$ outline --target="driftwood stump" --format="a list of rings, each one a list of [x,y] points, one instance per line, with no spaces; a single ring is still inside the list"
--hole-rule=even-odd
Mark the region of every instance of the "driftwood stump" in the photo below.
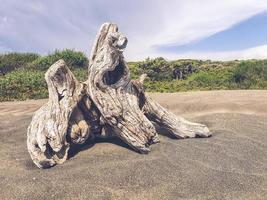
[[[179,117],[168,111],[150,98],[144,93],[143,82],[146,75],[142,75],[138,80],[131,80],[129,70],[123,56],[123,51],[127,44],[127,38],[120,33],[116,24],[106,23],[101,27],[94,44],[91,54],[88,71],[89,75],[87,81],[83,83],[78,82],[63,60],[60,60],[51,66],[45,74],[45,78],[48,86],[49,94],[49,102],[36,111],[28,128],[27,139],[27,144],[28,150],[33,161],[39,168],[45,168],[62,163],[67,159],[70,143],[78,144],[82,144],[87,140],[97,137],[109,137],[114,136],[120,138],[138,152],[143,153],[148,153],[150,144],[159,142],[158,136],[155,126],[156,124],[161,127],[167,129],[171,134],[177,138],[208,137],[212,134],[205,125],[190,122],[181,117]]]

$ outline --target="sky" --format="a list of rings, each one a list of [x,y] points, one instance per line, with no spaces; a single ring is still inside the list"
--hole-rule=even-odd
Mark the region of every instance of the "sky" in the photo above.
[[[68,48],[83,51],[88,57],[95,37],[102,23],[111,22],[118,24],[120,30],[128,39],[128,45],[124,55],[128,61],[142,60],[148,57],[163,57],[169,60],[187,58],[197,59],[224,60],[247,59],[267,59],[267,0],[0,0],[0,53],[13,52],[34,52],[44,55],[51,53],[56,49],[64,49]]]

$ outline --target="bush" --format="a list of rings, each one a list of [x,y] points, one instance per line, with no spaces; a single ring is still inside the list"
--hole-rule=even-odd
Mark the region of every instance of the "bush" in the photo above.
[[[172,70],[170,65],[167,61],[160,57],[161,58],[151,59],[147,59],[143,62],[136,62],[133,67],[133,63],[131,69],[132,70],[134,74],[133,77],[135,76],[139,76],[144,73],[153,81],[158,81],[171,80],[172,78]]]
[[[17,99],[22,100],[29,99],[44,98],[48,97],[48,93],[46,83],[44,77],[44,72],[30,71],[23,70],[19,70],[10,73],[3,77],[0,77],[0,101],[9,100],[13,100]]]
[[[10,53],[8,54],[0,55],[0,75],[4,75],[16,69],[22,68],[26,68],[29,64],[41,56],[37,55],[39,54],[29,53]]]
[[[188,84],[189,84],[194,88],[198,88],[211,90],[218,89],[227,89],[231,87],[231,80],[232,74],[230,70],[221,69],[221,70],[207,72],[201,71],[197,73],[192,74],[188,79]]]
[[[63,59],[66,63],[70,69],[81,68],[86,69],[84,68],[88,68],[88,60],[84,53],[75,51],[74,50],[66,49],[67,50],[59,51],[57,49],[54,53],[44,57],[41,57],[36,60],[32,63],[33,65],[32,67],[35,69],[44,71],[48,69],[51,65],[60,59]]]
[[[148,59],[142,62],[134,62],[128,63],[131,73],[132,78],[137,79],[143,73],[147,73],[148,77],[145,82],[145,86],[148,92],[176,92],[194,90],[207,90],[230,89],[267,89],[267,60],[260,60],[221,62],[193,60],[185,60],[167,61],[162,58]],[[48,93],[44,75],[45,71],[55,62],[60,59],[64,59],[77,79],[84,82],[88,76],[87,68],[88,64],[88,60],[83,53],[70,50],[63,51],[57,51],[53,54],[43,57],[41,57],[36,54],[20,54],[16,53],[0,55],[0,66],[5,66],[8,72],[5,76],[0,76],[0,101],[13,100],[19,100],[43,98],[48,98]],[[179,80],[173,78],[173,70],[177,68],[181,69],[183,73],[183,79]],[[191,71],[187,66],[191,66]]]
[[[88,78],[88,73],[87,69],[75,69],[71,71],[73,72],[73,73],[76,78],[80,81],[82,81],[82,82],[87,80]]]
[[[176,79],[187,79],[191,74],[202,71],[206,72],[231,69],[239,64],[239,61],[229,61],[225,62],[219,61],[212,61],[206,60],[208,61],[196,60],[186,59],[171,61],[167,61],[162,57],[154,59],[149,59],[149,58],[142,62],[133,62],[129,63],[129,67],[131,71],[132,78],[137,78],[143,73],[147,74],[151,81],[165,81],[163,82],[170,81]]]
[[[240,63],[233,71],[233,80],[238,86],[239,87],[243,89],[249,89],[266,88],[267,86],[266,84],[267,80],[267,60],[251,60],[253,61],[248,61]]]
[[[48,96],[47,84],[46,84],[44,76],[45,76],[45,72],[41,71],[27,70],[16,70],[4,76],[0,77],[0,101],[21,100],[32,99],[36,99],[47,98]],[[85,81],[87,78],[87,70],[83,69],[74,69],[73,72],[76,78],[81,81]]]

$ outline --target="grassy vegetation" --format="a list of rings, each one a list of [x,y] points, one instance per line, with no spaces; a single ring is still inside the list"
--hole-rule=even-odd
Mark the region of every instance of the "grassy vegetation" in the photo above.
[[[152,92],[174,92],[196,90],[242,89],[267,89],[267,60],[232,61],[228,62],[192,60],[185,60],[167,61],[163,58],[149,59],[141,62],[132,62],[128,63],[131,73],[133,79],[138,78],[141,74],[145,73],[149,76],[145,82],[147,91]],[[44,78],[45,71],[56,61],[61,58],[65,60],[77,78],[81,81],[87,80],[87,72],[88,60],[83,53],[67,49],[62,51],[57,51],[47,56],[40,56],[36,54],[28,53],[13,53],[0,55],[0,101],[33,99],[44,98],[48,97],[47,87]]]
[[[29,70],[16,70],[10,73],[9,73],[4,76],[0,77],[0,101],[21,100],[32,99],[36,99],[47,98],[48,96],[48,92],[46,83],[44,78],[45,74],[45,71]],[[87,77],[87,70],[83,69],[75,69],[71,71],[75,74],[75,76],[81,81],[85,81]]]
[[[47,55],[49,56],[40,57],[33,61],[31,66],[35,69],[38,70],[46,71],[51,65],[60,59],[63,59],[66,63],[70,69],[75,69],[77,68],[86,69],[88,65],[88,60],[86,56],[81,52],[74,51],[69,49],[65,49],[67,50],[61,51],[56,50],[53,54]]]
[[[28,64],[39,58],[39,55],[32,53],[10,53],[8,54],[0,55],[0,75],[4,75],[14,70],[24,68],[26,68],[30,65]]]

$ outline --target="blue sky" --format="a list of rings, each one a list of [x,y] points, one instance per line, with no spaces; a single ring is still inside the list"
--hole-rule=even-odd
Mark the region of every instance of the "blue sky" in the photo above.
[[[267,1],[261,0],[167,0],[63,0],[0,0],[0,53],[13,51],[26,52],[36,52],[42,54],[47,54],[52,52],[56,49],[70,48],[82,51],[88,55],[95,36],[101,24],[105,22],[114,22],[118,24],[120,30],[128,37],[129,41],[125,55],[128,60],[139,60],[149,57],[163,56],[168,59],[190,58],[220,60],[267,58]]]
[[[208,37],[198,40],[182,45],[174,45],[176,44],[168,45],[162,45],[158,47],[158,50],[163,51],[178,52],[193,51],[191,50],[198,51],[236,51],[251,48],[258,46],[267,44],[267,11],[265,11],[241,22],[236,24],[228,29],[222,31]]]

